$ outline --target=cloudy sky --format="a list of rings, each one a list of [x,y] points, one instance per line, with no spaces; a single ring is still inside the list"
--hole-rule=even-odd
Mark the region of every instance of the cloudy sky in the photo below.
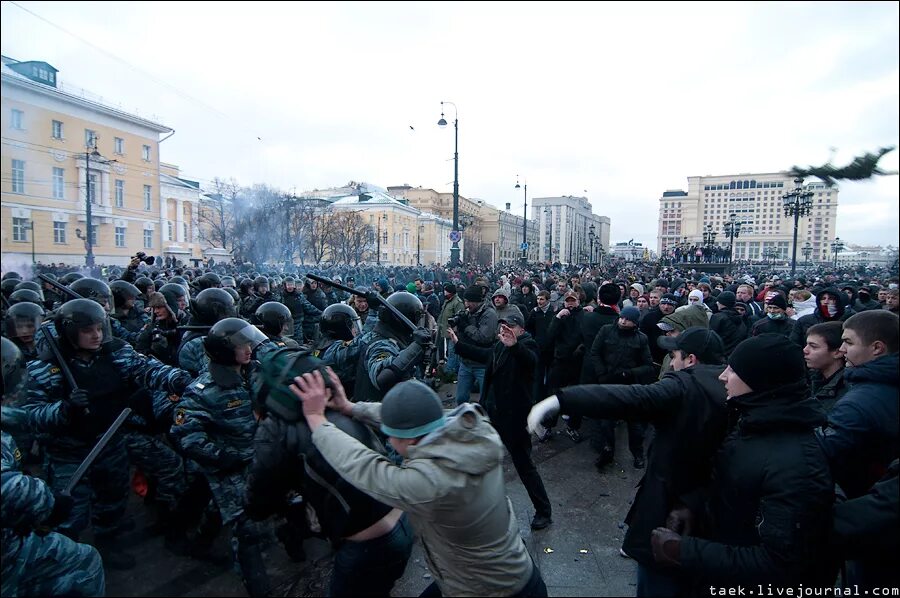
[[[381,186],[404,184],[453,191],[453,130],[438,128],[442,100],[454,102],[459,110],[460,193],[521,213],[523,198],[515,177],[527,180],[529,196],[587,195],[597,213],[612,218],[612,241],[632,239],[655,245],[658,198],[667,189],[687,189],[687,176],[771,172],[833,160],[837,165],[884,145],[897,145],[900,108],[898,3],[489,3],[171,3],[2,2],[2,54],[21,60],[45,60],[60,70],[60,80],[175,128],[176,134],[162,145],[162,160],[180,165],[184,176],[206,182],[217,176],[301,191],[364,180]],[[852,243],[898,244],[898,176],[842,184],[836,234]],[[898,150],[882,159],[884,169],[898,170]],[[445,117],[452,123],[455,111],[448,105]]]

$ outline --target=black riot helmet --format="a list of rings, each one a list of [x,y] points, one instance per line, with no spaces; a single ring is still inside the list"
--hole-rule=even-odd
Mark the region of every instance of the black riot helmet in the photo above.
[[[204,348],[212,363],[227,365],[234,365],[238,363],[235,354],[235,350],[243,346],[249,346],[251,351],[261,343],[267,340],[266,336],[257,328],[246,321],[238,318],[227,318],[214,324],[207,335],[203,339]]]
[[[414,295],[406,291],[393,292],[385,301],[394,307],[417,327],[424,310],[421,301]],[[383,322],[396,332],[404,336],[408,335],[412,332],[408,325],[397,319],[391,311],[385,306],[379,307],[379,321]]]
[[[341,303],[337,303],[329,306],[325,309],[321,317],[320,328],[324,334],[334,339],[343,340],[352,340],[355,336],[361,332],[360,318],[356,311],[348,305]]]
[[[15,305],[21,303],[31,303],[36,305],[43,306],[43,300],[42,295],[30,289],[19,289],[12,292],[8,299],[10,305]]]
[[[4,296],[8,298],[14,291],[19,283],[19,279],[12,278],[8,278],[0,282],[0,290]]]
[[[71,290],[86,298],[93,300],[105,308],[109,312],[114,311],[114,300],[109,285],[102,280],[91,278],[82,278],[77,280],[70,285]]]
[[[241,301],[240,296],[236,290],[232,287],[223,287],[222,290],[226,291],[232,298],[236,306]]]
[[[15,286],[14,292],[20,290],[31,290],[37,293],[40,297],[40,301],[44,301],[45,298],[43,292],[42,286],[36,282],[32,281],[21,281]]]
[[[89,299],[73,299],[63,304],[56,312],[54,323],[60,338],[65,340],[73,348],[78,348],[79,330],[100,324],[104,343],[109,342],[112,338],[109,325],[109,321],[106,310],[96,301]]]
[[[2,276],[2,280],[13,279],[21,280],[21,274],[15,271],[11,271],[4,273]]]
[[[160,287],[159,291],[165,298],[167,304],[174,314],[178,314],[179,310],[183,311],[188,308],[189,300],[188,290],[182,285],[177,283],[169,282]]]
[[[211,288],[217,288],[221,286],[221,280],[217,274],[211,272],[203,275],[198,278],[196,284],[200,291]]]
[[[10,338],[27,339],[30,337],[29,343],[33,338],[37,329],[41,325],[45,313],[43,307],[31,302],[24,302],[13,305],[7,310],[4,322],[4,336]]]
[[[267,335],[276,336],[292,336],[294,328],[293,319],[290,311],[284,304],[273,301],[268,301],[260,306],[255,313],[257,319],[263,330]]]
[[[20,388],[25,381],[27,372],[24,358],[20,350],[12,341],[5,337],[0,338],[0,357],[2,361],[3,397],[6,398],[17,393]]]
[[[156,290],[154,281],[148,277],[142,276],[135,279],[134,286],[138,288],[140,292],[145,295],[149,295],[149,292],[152,292]],[[153,291],[148,291],[149,287],[153,287]]]
[[[226,288],[231,287],[229,288],[234,288],[237,286],[235,280],[233,276],[223,276],[220,280],[221,287]]]
[[[139,298],[141,292],[138,287],[126,281],[121,280],[117,280],[110,283],[109,286],[113,296],[116,305],[121,307],[125,305],[127,300]]]
[[[253,283],[253,287],[257,294],[264,294],[268,292],[270,288],[270,282],[266,277],[262,276],[257,276]],[[260,290],[265,287],[265,290]]]
[[[244,294],[248,294],[253,288],[254,284],[252,280],[248,278],[245,278],[240,281],[239,286],[240,292]]]
[[[77,272],[71,272],[66,274],[58,281],[67,286],[71,285],[74,282],[84,277],[83,275]]]
[[[193,323],[200,325],[207,325],[211,326],[222,319],[236,317],[235,300],[225,289],[217,288],[207,288],[199,293],[191,304],[190,308],[193,315]]]

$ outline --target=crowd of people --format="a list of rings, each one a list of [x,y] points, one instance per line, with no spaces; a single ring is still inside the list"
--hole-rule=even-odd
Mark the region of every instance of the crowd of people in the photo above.
[[[136,256],[127,267],[73,268],[60,264],[2,274],[3,315],[3,595],[105,595],[104,568],[127,570],[139,566],[119,538],[133,524],[128,496],[137,487],[157,519],[167,551],[203,559],[220,533],[229,533],[235,562],[249,596],[272,591],[261,549],[272,529],[293,561],[303,561],[305,538],[329,539],[336,554],[328,595],[388,595],[406,568],[415,536],[422,542],[434,582],[423,595],[547,596],[542,574],[526,549],[504,484],[502,462],[507,453],[532,502],[534,531],[553,525],[552,486],[545,484],[531,457],[533,442],[590,442],[599,474],[611,474],[618,422],[626,422],[631,466],[644,474],[629,512],[621,554],[637,561],[637,596],[671,596],[711,592],[710,586],[743,584],[784,586],[885,588],[897,586],[899,325],[898,273],[884,270],[810,270],[793,279],[764,266],[747,266],[724,276],[706,275],[697,263],[614,262],[602,268],[553,264],[439,267],[210,265],[189,268],[172,260],[154,265]],[[454,382],[456,404],[446,409],[435,389]],[[98,454],[89,453],[124,412],[127,417]]]

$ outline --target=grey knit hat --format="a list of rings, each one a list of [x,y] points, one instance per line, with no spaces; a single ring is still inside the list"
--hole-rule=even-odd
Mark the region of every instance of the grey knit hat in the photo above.
[[[415,438],[426,435],[444,425],[445,421],[444,411],[438,395],[429,387],[423,383],[416,380],[408,380],[400,383],[393,387],[385,396],[382,402],[381,415],[381,430],[385,435],[400,438]]]

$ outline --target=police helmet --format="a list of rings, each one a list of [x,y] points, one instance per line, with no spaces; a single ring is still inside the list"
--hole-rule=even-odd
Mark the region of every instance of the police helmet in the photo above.
[[[141,293],[147,295],[151,292],[155,291],[155,284],[153,280],[145,276],[140,276],[135,281],[134,286],[138,288]],[[148,291],[149,287],[153,287],[153,291]]]
[[[43,307],[31,302],[22,302],[12,306],[7,310],[4,322],[4,336],[10,338],[27,339],[34,336],[38,327],[40,327],[44,317],[44,311]]]
[[[195,299],[191,304],[191,311],[194,317],[195,323],[201,325],[212,325],[225,318],[236,317],[235,300],[225,289],[217,288],[207,288],[199,293]]]
[[[21,274],[15,271],[11,271],[4,273],[2,276],[2,280],[13,279],[21,280]]]
[[[32,281],[22,281],[17,284],[14,291],[23,290],[32,290],[36,292],[39,296],[41,302],[45,299],[42,286],[36,282]]]
[[[4,296],[8,298],[14,291],[19,283],[19,279],[10,278],[0,282],[0,290]]]
[[[60,282],[65,285],[70,285],[74,282],[84,277],[83,275],[77,272],[71,272],[64,275],[59,281]]]
[[[8,300],[10,305],[15,305],[21,303],[30,303],[43,306],[43,300],[41,295],[30,289],[19,289],[10,294]]]
[[[399,291],[391,294],[385,301],[394,307],[414,325],[418,325],[419,321],[423,314],[424,310],[421,301],[414,295],[406,291]],[[412,333],[407,325],[396,318],[392,312],[385,306],[379,307],[379,321],[385,323],[394,330],[403,334]]]
[[[206,289],[213,288],[217,288],[221,286],[221,280],[217,274],[211,272],[205,274],[201,276],[197,279],[197,286],[201,291]]]
[[[105,308],[109,312],[114,311],[115,305],[109,285],[102,280],[91,278],[80,278],[70,285],[71,290],[86,298],[93,300]]]
[[[232,287],[223,287],[222,290],[226,291],[232,298],[236,306],[241,301],[240,296],[236,290]]]
[[[139,297],[141,293],[138,287],[126,281],[120,280],[116,280],[109,284],[110,289],[117,306],[124,306],[126,302],[131,299],[135,299]]]
[[[284,304],[273,301],[268,301],[257,308],[255,315],[264,332],[268,335],[275,336],[292,336],[294,328],[293,319],[290,311]]]
[[[226,288],[226,287],[231,288],[236,288],[236,282],[233,276],[224,276],[220,278],[221,287]]]
[[[267,278],[262,276],[257,276],[253,282],[253,287],[255,291],[259,292],[262,287],[265,287],[267,292],[270,287],[270,283]]]
[[[203,339],[204,348],[213,363],[228,365],[234,365],[238,363],[234,351],[241,346],[249,345],[252,351],[261,343],[267,340],[264,334],[257,328],[246,321],[238,318],[226,318],[214,324],[207,335]]]
[[[340,303],[336,303],[329,306],[325,309],[321,317],[320,329],[331,338],[342,340],[352,340],[355,336],[354,329],[358,335],[361,331],[360,318],[356,311],[348,305]]]
[[[109,326],[109,321],[106,310],[96,301],[82,298],[70,300],[62,305],[56,312],[54,322],[57,331],[60,337],[69,343],[71,347],[78,349],[79,330],[99,324],[102,332],[102,342],[109,342],[112,338]]]
[[[163,295],[170,310],[177,315],[179,311],[187,309],[189,302],[189,298],[188,291],[180,284],[169,282],[161,286],[158,292]]]
[[[27,371],[24,358],[20,350],[12,341],[5,337],[0,338],[0,357],[2,361],[3,397],[11,396],[19,389],[26,379]]]
[[[254,281],[248,278],[245,278],[240,281],[239,286],[240,292],[244,294],[248,294],[254,287]]]

